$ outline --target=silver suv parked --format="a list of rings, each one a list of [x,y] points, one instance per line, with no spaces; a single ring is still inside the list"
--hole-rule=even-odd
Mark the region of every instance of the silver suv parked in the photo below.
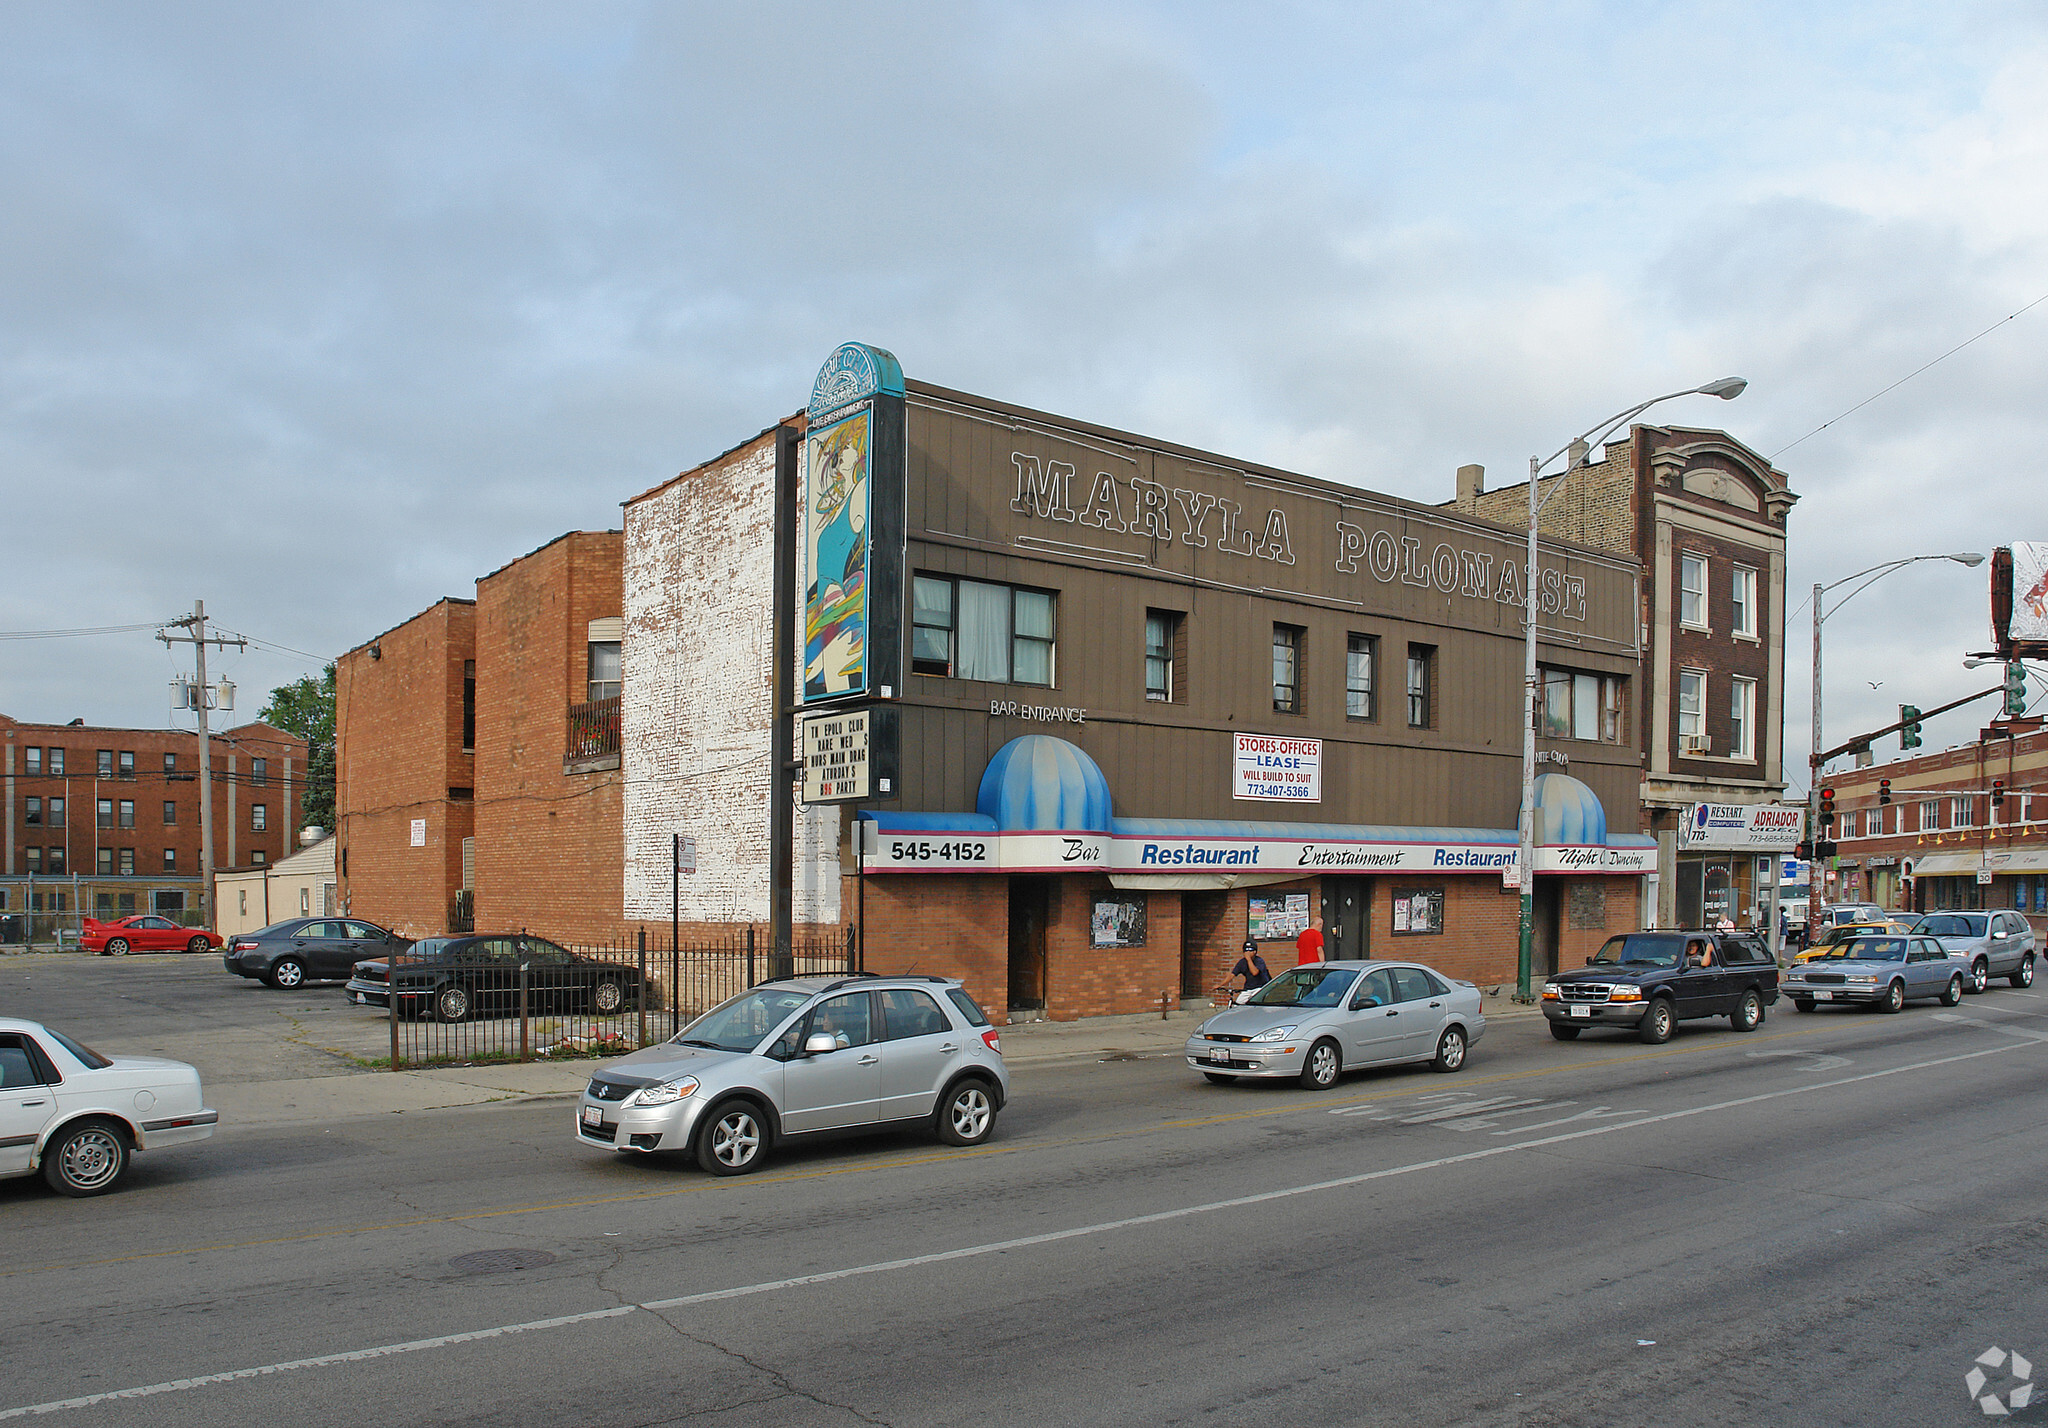
[[[2036,939],[2027,918],[2013,910],[1940,912],[1925,913],[1911,925],[1910,932],[1937,938],[1950,958],[1964,966],[1967,991],[1984,993],[1992,976],[2005,976],[2014,988],[2028,988],[2034,979]]]
[[[818,1133],[900,1129],[923,1122],[948,1144],[971,1146],[988,1139],[1010,1088],[998,1033],[958,980],[929,976],[857,976],[795,977],[764,982],[703,1015],[669,1041],[604,1064],[591,1079],[577,1109],[576,1135],[582,1142],[621,1152],[687,1151],[710,1174],[738,1176],[758,1168],[778,1140]]]

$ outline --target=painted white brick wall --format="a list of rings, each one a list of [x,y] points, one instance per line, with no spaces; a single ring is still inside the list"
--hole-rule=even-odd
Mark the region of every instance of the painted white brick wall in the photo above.
[[[627,918],[654,921],[669,917],[671,836],[678,831],[697,841],[698,872],[680,879],[680,917],[686,921],[764,921],[769,915],[768,812],[772,707],[770,678],[773,551],[774,442],[771,433],[626,506],[623,557],[622,742],[625,842],[623,903]],[[796,810],[794,917],[799,923],[839,921],[838,809]]]

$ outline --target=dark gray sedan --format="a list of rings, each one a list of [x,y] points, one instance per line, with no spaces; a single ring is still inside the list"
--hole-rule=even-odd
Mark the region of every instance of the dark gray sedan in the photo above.
[[[1946,1006],[1958,1005],[1964,993],[1964,972],[1933,937],[1879,934],[1859,936],[1795,966],[1781,981],[1780,990],[1800,1012],[1812,1012],[1819,1003],[1874,1005],[1887,1012],[1898,1012],[1911,999],[1938,999]]]
[[[413,945],[411,940],[361,919],[336,917],[292,918],[253,932],[229,937],[223,955],[225,970],[287,990],[315,980],[348,980],[356,961],[393,955]]]

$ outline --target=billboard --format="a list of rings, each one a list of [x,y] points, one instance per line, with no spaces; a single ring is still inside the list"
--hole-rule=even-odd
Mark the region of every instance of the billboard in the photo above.
[[[1992,556],[1990,598],[1993,636],[1997,654],[2004,659],[2048,658],[2048,542],[2018,542],[1995,549]]]
[[[807,415],[798,528],[803,664],[800,698],[804,704],[870,695],[891,699],[900,683],[904,535],[905,419],[901,370],[893,357],[881,350],[849,342],[835,352],[818,375]]]

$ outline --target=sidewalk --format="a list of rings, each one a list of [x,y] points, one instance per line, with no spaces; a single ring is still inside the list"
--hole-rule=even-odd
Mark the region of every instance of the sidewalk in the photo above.
[[[575,1060],[390,1072],[363,1071],[317,1077],[211,1084],[205,1095],[210,1106],[220,1112],[222,1126],[233,1128],[320,1124],[366,1115],[428,1111],[490,1104],[574,1099],[601,1061]],[[1014,1070],[1036,1066],[1177,1056],[1190,1032],[1216,1009],[1175,1011],[1163,1019],[1154,1014],[1019,1023],[999,1028],[1005,1061]],[[1515,1005],[1506,995],[1487,999],[1485,1014],[1490,1022],[1541,1016],[1539,1007]]]

